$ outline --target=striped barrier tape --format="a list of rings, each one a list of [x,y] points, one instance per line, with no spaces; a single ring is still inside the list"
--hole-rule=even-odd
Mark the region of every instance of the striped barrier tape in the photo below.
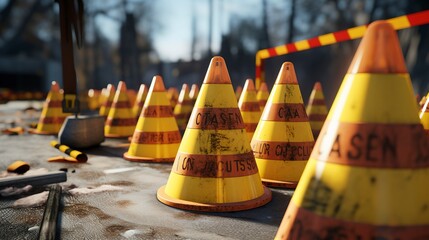
[[[322,46],[330,45],[336,43],[362,38],[367,28],[367,24],[359,26],[335,32],[322,35],[312,38],[265,49],[259,50],[256,55],[255,80],[257,89],[259,89],[260,83],[264,81],[264,59],[266,59],[291,53],[310,49]],[[392,24],[395,30],[399,30],[421,25],[428,24],[429,22],[429,10],[419,12],[397,17],[386,20],[388,22]]]

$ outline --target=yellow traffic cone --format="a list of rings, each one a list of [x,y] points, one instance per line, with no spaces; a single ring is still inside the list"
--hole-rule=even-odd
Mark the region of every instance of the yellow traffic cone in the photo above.
[[[110,84],[109,83],[105,91],[104,92],[103,97],[104,101],[102,103],[99,111],[99,115],[107,117],[109,113],[111,107],[115,94],[115,89],[114,85]]]
[[[130,106],[134,106],[136,98],[137,98],[137,92],[133,89],[127,89],[128,101],[129,99]]]
[[[181,140],[181,136],[171,108],[170,102],[167,97],[167,93],[161,76],[155,76],[150,87],[149,92],[132,138],[128,152],[124,153],[124,158],[131,161],[152,162],[173,162],[177,153]]]
[[[243,90],[243,87],[239,85],[239,86],[236,87],[235,94],[237,101],[239,100]]]
[[[134,104],[132,109],[133,117],[134,115],[137,119],[139,117],[145,101],[147,96],[148,90],[145,84],[141,84],[138,92],[136,100],[135,99]]]
[[[420,100],[419,103],[419,107],[422,108],[426,102],[428,98],[427,96],[423,96]],[[429,96],[429,93],[428,94]]]
[[[174,109],[177,103],[179,95],[177,88],[173,87],[171,87],[167,90],[167,94],[168,98],[170,101],[172,109]]]
[[[369,25],[335,99],[297,188],[290,202],[275,239],[429,239],[429,196],[426,184],[429,180],[429,157],[428,142],[419,119],[411,82],[404,61],[396,32],[388,22],[377,21]]]
[[[265,185],[278,187],[295,188],[301,176],[314,145],[314,141],[308,117],[306,113],[293,64],[289,62],[284,62],[281,68],[258,125],[255,131],[251,144],[262,180]]]
[[[90,110],[94,110],[98,109],[99,105],[100,91],[98,90],[93,89],[89,89],[88,92],[88,107]]]
[[[263,111],[268,99],[268,98],[270,94],[268,90],[267,84],[264,82],[262,82],[257,92],[257,99],[259,102],[260,107],[261,111]]]
[[[261,116],[261,112],[260,110],[259,103],[256,98],[256,90],[252,79],[247,79],[244,86],[242,93],[238,102],[238,106],[241,112],[245,126],[246,131],[247,133],[248,139],[250,142],[252,138]]]
[[[310,121],[311,128],[313,133],[314,139],[317,139],[319,135],[321,129],[323,125],[327,115],[328,111],[325,102],[325,100],[322,88],[320,82],[316,82],[311,93],[306,110],[308,116]]]
[[[429,136],[429,111],[428,107],[429,101],[429,92],[428,95],[423,97],[422,100],[424,99],[425,101],[422,106],[419,115],[420,119],[421,123],[422,123],[427,135]]]
[[[197,84],[192,84],[191,89],[189,93],[189,98],[191,99],[192,103],[192,108],[198,96],[199,90],[199,88]]]
[[[42,111],[36,128],[29,131],[31,133],[46,135],[54,135],[58,133],[65,119],[69,114],[63,113],[62,110],[62,102],[63,96],[60,92],[59,85],[53,80],[50,91],[44,103]]]
[[[132,114],[132,113],[128,97],[125,82],[119,80],[119,82],[108,116],[106,120],[104,129],[105,137],[110,138],[124,138],[133,135],[134,130],[136,125],[136,118]]]
[[[167,184],[158,190],[157,196],[160,201],[170,206],[188,210],[222,212],[229,211],[236,211],[254,208],[265,204],[271,200],[271,191],[262,185],[252,151],[246,135],[242,118],[238,108],[230,78],[223,57],[214,57],[211,62],[199,94],[186,130],[170,174]]]
[[[178,101],[174,109],[174,115],[177,121],[178,126],[181,131],[185,130],[193,107],[192,102],[192,101],[189,96],[190,91],[189,90],[188,84],[182,84],[182,89],[179,96]]]

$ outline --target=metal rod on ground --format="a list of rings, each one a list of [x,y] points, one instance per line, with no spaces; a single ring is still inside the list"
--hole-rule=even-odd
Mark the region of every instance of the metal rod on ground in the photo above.
[[[16,187],[29,185],[36,186],[51,184],[56,183],[63,182],[67,181],[67,176],[65,172],[61,171],[55,171],[53,172],[45,173],[43,174],[27,175],[12,177],[0,178],[0,188],[11,187],[11,186]]]
[[[39,233],[39,240],[54,240],[56,233],[56,228],[59,209],[62,190],[60,186],[56,184],[50,188],[49,194],[46,205],[41,225]]]

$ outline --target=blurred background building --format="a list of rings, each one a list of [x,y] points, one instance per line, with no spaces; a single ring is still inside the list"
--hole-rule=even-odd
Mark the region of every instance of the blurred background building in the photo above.
[[[202,83],[210,58],[216,54],[225,58],[234,86],[243,85],[247,78],[254,78],[255,68],[255,55],[257,50],[297,41],[348,28],[419,11],[429,9],[429,1],[387,0],[205,0],[183,0],[179,1],[161,0],[85,0],[85,25],[84,48],[75,50],[79,90],[84,91],[90,88],[101,89],[109,83],[117,84],[118,80],[124,80],[129,88],[137,89],[142,82],[149,85],[153,76],[158,73],[163,76],[167,87],[174,86],[179,88],[183,83]],[[53,0],[0,0],[0,88],[9,88],[15,91],[39,90],[47,92],[52,80],[57,80],[61,83],[61,60],[58,6]],[[331,104],[360,40],[354,40],[274,58],[266,61],[266,80],[270,89],[283,61],[294,62],[304,99],[308,96],[315,81],[320,81],[324,87],[327,102]],[[399,31],[399,35],[416,94],[425,95],[429,89],[429,24]]]

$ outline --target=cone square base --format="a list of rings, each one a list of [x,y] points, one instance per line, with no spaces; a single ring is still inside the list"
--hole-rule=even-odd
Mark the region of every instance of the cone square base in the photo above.
[[[169,196],[165,193],[165,185],[158,189],[157,193],[157,197],[159,201],[169,206],[185,210],[207,212],[232,212],[253,209],[264,205],[271,201],[272,197],[272,193],[267,187],[263,186],[264,192],[260,197],[246,201],[229,203],[222,203],[216,204],[212,203],[207,204],[189,201],[173,198]]]
[[[299,182],[289,181],[279,181],[270,179],[266,179],[262,178],[262,182],[265,186],[277,188],[282,188],[295,189],[298,183]]]
[[[165,163],[173,163],[175,159],[175,157],[169,158],[155,158],[143,157],[133,156],[129,154],[127,153],[129,152],[125,152],[123,155],[123,158],[126,160],[134,162],[148,162]]]

